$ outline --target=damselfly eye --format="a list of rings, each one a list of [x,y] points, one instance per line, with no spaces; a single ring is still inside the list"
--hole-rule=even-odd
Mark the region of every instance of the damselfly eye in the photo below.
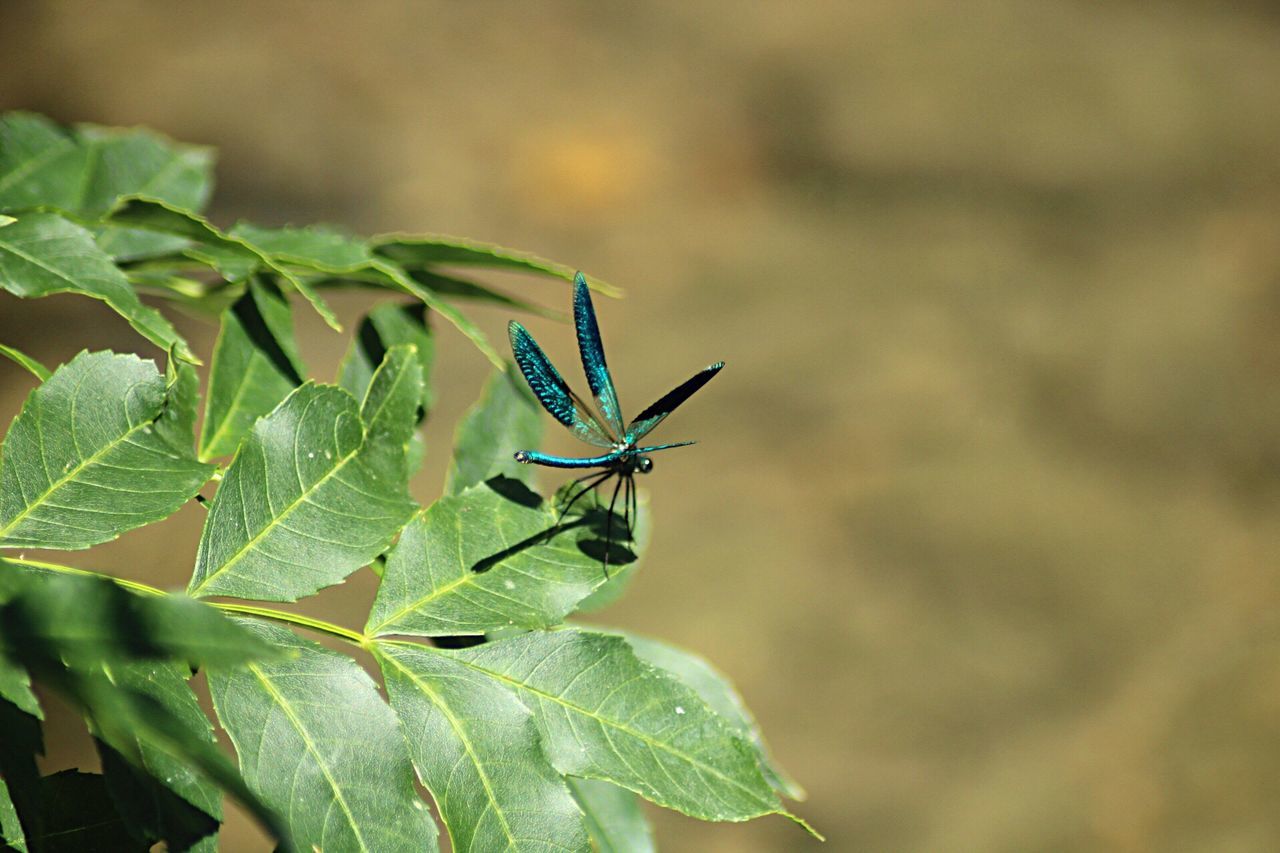
[[[647,474],[653,470],[653,461],[648,457],[640,457],[637,470],[641,473]]]

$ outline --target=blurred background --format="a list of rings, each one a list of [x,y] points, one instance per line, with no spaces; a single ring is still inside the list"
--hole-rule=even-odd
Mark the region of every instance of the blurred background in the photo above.
[[[1280,380],[1280,8],[1268,3],[921,2],[452,4],[5,2],[0,7],[0,108],[30,108],[61,120],[149,126],[220,150],[213,219],[455,233],[540,253],[627,288],[625,300],[597,302],[624,409],[632,413],[708,362],[724,358],[729,368],[654,437],[701,444],[660,458],[649,486],[656,518],[653,548],[628,597],[595,619],[669,639],[704,653],[739,684],[782,762],[811,792],[796,809],[829,835],[828,850],[1274,850],[1280,848]],[[0,297],[0,339],[56,363],[84,346],[151,350],[106,308],[67,296],[28,303]],[[174,587],[188,578],[202,518],[190,507],[171,520],[69,560]],[[414,488],[420,502],[438,494],[455,421],[477,396],[488,365],[468,343],[441,326],[428,466]],[[780,817],[739,825],[708,825],[652,809],[661,847],[677,852],[820,849]],[[302,349],[314,374],[332,377],[346,341],[300,309]],[[373,591],[367,571],[307,607],[355,626]],[[578,378],[571,327],[532,317],[527,323],[573,382]],[[551,308],[568,309],[564,283],[495,275],[488,280]],[[26,375],[0,365],[0,413],[7,422],[31,387]],[[238,817],[224,849],[266,849]],[[216,329],[188,320],[180,326],[207,355]],[[50,762],[72,764],[85,742],[52,742]],[[548,421],[547,449],[577,454],[573,439]],[[499,342],[508,313],[472,309]],[[335,300],[350,325],[369,304],[356,296]]]

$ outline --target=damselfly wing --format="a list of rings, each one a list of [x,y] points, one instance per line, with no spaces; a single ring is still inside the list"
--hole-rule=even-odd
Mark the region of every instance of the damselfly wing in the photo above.
[[[607,578],[614,509],[621,491],[628,537],[637,508],[634,475],[649,473],[653,468],[652,453],[695,443],[686,441],[641,447],[641,440],[723,368],[724,362],[713,363],[667,393],[624,426],[616,391],[606,362],[599,328],[586,279],[578,272],[574,284],[574,311],[575,329],[584,371],[595,406],[595,410],[573,391],[528,331],[514,320],[509,325],[509,335],[515,360],[533,393],[551,415],[583,441],[607,451],[591,457],[561,457],[523,449],[514,454],[518,462],[558,468],[593,470],[572,483],[561,518],[584,496],[611,480],[617,480],[607,510],[604,570]]]

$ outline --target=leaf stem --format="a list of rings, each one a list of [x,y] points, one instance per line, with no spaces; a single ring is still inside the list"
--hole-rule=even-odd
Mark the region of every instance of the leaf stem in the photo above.
[[[299,614],[251,605],[222,602],[206,602],[225,612],[244,614],[291,624],[334,636],[363,647],[368,640],[364,635],[338,625]]]
[[[229,602],[206,601],[205,603],[224,612],[248,615],[294,625],[341,639],[363,647],[367,645],[368,639],[362,634],[332,623],[300,614],[252,605]],[[75,567],[27,559],[23,557],[4,557],[3,561],[44,571],[85,576],[103,577],[121,586],[141,594],[158,596],[168,594],[163,590],[143,583]]]

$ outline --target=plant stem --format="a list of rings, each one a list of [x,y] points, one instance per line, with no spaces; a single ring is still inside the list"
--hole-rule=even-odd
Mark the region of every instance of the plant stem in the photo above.
[[[248,615],[294,625],[335,637],[363,647],[367,644],[367,638],[362,634],[332,623],[298,614],[259,606],[229,602],[207,601],[203,602],[224,612]],[[103,577],[121,586],[141,594],[159,596],[167,594],[163,590],[143,583],[69,566],[21,558],[5,557],[6,562],[51,572],[84,576]]]
[[[338,625],[299,614],[251,605],[222,602],[207,602],[211,605],[225,612],[244,614],[291,624],[334,636],[361,646],[365,645],[367,639],[364,635]]]

